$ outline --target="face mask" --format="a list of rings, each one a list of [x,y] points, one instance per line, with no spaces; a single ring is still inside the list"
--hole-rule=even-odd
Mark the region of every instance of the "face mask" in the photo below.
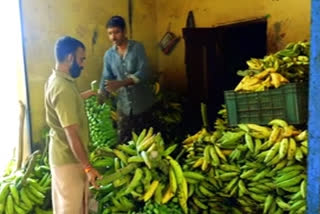
[[[79,77],[83,68],[82,66],[79,66],[75,59],[75,55],[74,58],[74,59],[71,66],[69,70],[69,72],[71,76],[71,77],[75,78]]]

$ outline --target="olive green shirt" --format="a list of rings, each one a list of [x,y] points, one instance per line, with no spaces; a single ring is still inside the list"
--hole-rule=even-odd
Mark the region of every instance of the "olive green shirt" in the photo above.
[[[74,156],[68,143],[64,128],[78,123],[79,129],[79,136],[87,152],[88,152],[89,136],[89,131],[88,122],[85,110],[84,100],[81,96],[74,79],[69,74],[54,70],[45,85],[45,98],[46,120],[50,130],[49,159],[51,166],[58,166],[71,163],[76,163],[80,162]]]

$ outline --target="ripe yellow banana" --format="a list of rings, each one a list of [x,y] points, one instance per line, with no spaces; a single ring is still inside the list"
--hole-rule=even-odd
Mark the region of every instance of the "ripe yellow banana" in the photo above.
[[[296,143],[294,139],[295,138],[290,138],[289,141],[288,154],[287,158],[289,159],[287,160],[293,160],[295,158],[296,150]]]
[[[144,194],[143,198],[145,202],[149,200],[153,195],[159,184],[159,181],[158,180],[154,180],[151,184],[148,191]]]

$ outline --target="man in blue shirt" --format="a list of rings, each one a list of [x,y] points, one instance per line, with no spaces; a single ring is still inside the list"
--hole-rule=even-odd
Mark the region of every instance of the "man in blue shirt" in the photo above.
[[[151,126],[151,108],[154,102],[154,97],[151,86],[152,75],[148,63],[144,47],[141,43],[133,40],[128,40],[126,36],[126,25],[124,19],[120,16],[113,16],[106,24],[109,39],[112,41],[113,45],[110,49],[106,51],[104,58],[103,71],[100,83],[100,92],[105,95],[109,93],[115,93],[117,96],[117,110],[119,117],[118,126],[120,143],[131,139],[131,131],[138,133],[144,128]]]

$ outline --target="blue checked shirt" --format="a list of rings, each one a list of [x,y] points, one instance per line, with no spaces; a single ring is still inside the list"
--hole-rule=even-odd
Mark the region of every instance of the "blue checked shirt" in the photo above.
[[[123,80],[128,78],[132,78],[135,84],[118,89],[117,94],[117,109],[121,111],[123,114],[128,115],[132,112],[133,116],[144,112],[149,109],[152,105],[154,101],[154,97],[153,92],[151,86],[151,78],[152,76],[149,67],[144,47],[141,43],[131,40],[129,40],[126,54],[122,57],[118,54],[117,49],[115,45],[105,52],[104,58],[103,71],[100,83],[100,90],[106,93],[105,87],[104,86],[105,80]]]

